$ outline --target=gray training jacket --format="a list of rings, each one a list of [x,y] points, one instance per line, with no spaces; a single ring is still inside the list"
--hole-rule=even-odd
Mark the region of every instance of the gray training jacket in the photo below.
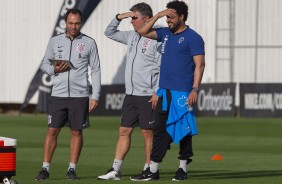
[[[158,84],[159,73],[160,63],[160,59],[161,55],[158,48],[160,44],[156,41],[140,36],[137,32],[133,31],[122,31],[116,30],[120,23],[115,17],[107,27],[104,33],[109,38],[116,41],[127,45],[127,54],[125,72],[125,86],[127,95],[144,96],[151,96],[156,91]]]
[[[53,80],[53,85],[52,92],[51,96],[62,97],[89,97],[89,92],[88,69],[89,65],[91,69],[92,89],[92,99],[99,100],[100,93],[101,87],[101,80],[100,63],[98,51],[97,46],[95,40],[83,34],[81,34],[72,40],[64,33],[59,35],[52,37],[49,42],[47,48],[44,58],[43,62],[40,67],[42,71],[50,75],[54,75]],[[75,68],[68,71],[61,73],[55,74],[53,65],[50,63],[49,59],[70,60],[74,67]]]

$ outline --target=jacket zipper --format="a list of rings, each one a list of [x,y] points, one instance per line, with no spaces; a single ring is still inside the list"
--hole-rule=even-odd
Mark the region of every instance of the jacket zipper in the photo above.
[[[138,33],[139,38],[137,43],[136,46],[136,50],[135,55],[132,62],[131,77],[132,91],[131,95],[132,95],[134,90],[133,81],[133,67],[134,63],[137,53],[138,49],[138,45],[141,38],[141,37]]]
[[[70,97],[70,70],[68,70],[68,97]],[[72,47],[73,40],[71,38],[70,40],[71,42],[70,47],[69,60],[70,61],[71,61]]]

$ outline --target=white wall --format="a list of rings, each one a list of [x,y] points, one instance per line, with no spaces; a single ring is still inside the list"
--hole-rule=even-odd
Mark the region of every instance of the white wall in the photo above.
[[[0,103],[22,103],[29,85],[43,58],[46,47],[54,28],[63,0],[27,0],[23,1],[15,0],[11,0],[7,1],[1,0],[2,9],[0,13],[0,22],[1,26],[0,33],[1,46],[0,53],[1,62],[0,71]],[[106,38],[103,33],[107,25],[116,14],[128,11],[131,6],[142,1],[132,0],[102,0],[101,2],[83,27],[82,32],[92,37],[96,40],[100,54],[102,73],[102,84],[122,83],[124,79],[122,70],[123,66],[123,58],[126,52],[126,47],[120,44]],[[206,44],[206,61],[207,65],[203,80],[205,82],[214,82],[214,51],[215,19],[215,0],[185,0],[189,7],[189,15],[187,24],[202,35]],[[163,10],[169,0],[143,0],[152,6],[154,13]],[[128,20],[121,23],[120,30],[132,29]],[[158,24],[166,25],[165,18],[158,21]],[[37,103],[37,95],[36,94],[30,102]]]
[[[235,33],[234,40],[234,62],[230,65],[229,59],[218,60],[217,67],[217,78],[216,82],[230,82],[233,77],[233,82],[246,82],[251,83],[255,82],[260,83],[281,83],[282,79],[282,74],[281,72],[282,64],[281,60],[282,56],[282,10],[282,0],[235,0],[235,8],[234,29]],[[224,7],[220,7],[217,11],[223,14],[219,19],[218,23],[223,27],[220,28],[228,28],[230,23],[228,14],[229,6]],[[228,47],[229,39],[228,31],[226,34],[220,34],[219,45]],[[219,58],[228,58],[230,50],[225,48],[226,52],[221,52]],[[231,1],[224,1],[226,5]],[[219,22],[224,20],[227,22]],[[225,14],[222,12],[226,11]]]
[[[12,0],[7,1],[1,0],[2,9],[0,12],[0,21],[1,25],[0,34],[1,45],[0,54],[1,63],[0,70],[0,103],[19,103],[23,101],[25,94],[30,82],[38,68],[45,51],[47,44],[52,32],[62,1],[34,0],[28,0],[24,1]]]

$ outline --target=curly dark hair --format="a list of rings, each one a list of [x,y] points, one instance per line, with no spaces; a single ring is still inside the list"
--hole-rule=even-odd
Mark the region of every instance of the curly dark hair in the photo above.
[[[151,5],[146,4],[148,3],[141,2],[143,3],[139,3],[134,5],[130,8],[130,11],[136,11],[140,12],[142,16],[149,16],[150,19],[153,15],[153,12],[150,6]]]
[[[176,10],[176,11],[179,16],[182,15],[184,16],[184,23],[187,19],[188,15],[188,5],[183,1],[174,0],[170,2],[169,2],[166,7],[170,9],[172,9]]]

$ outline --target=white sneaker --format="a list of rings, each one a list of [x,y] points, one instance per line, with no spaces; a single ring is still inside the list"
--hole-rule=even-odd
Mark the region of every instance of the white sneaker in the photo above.
[[[98,176],[97,179],[100,180],[121,180],[121,177],[120,172],[114,171],[113,168],[109,169],[108,172],[104,175]]]

